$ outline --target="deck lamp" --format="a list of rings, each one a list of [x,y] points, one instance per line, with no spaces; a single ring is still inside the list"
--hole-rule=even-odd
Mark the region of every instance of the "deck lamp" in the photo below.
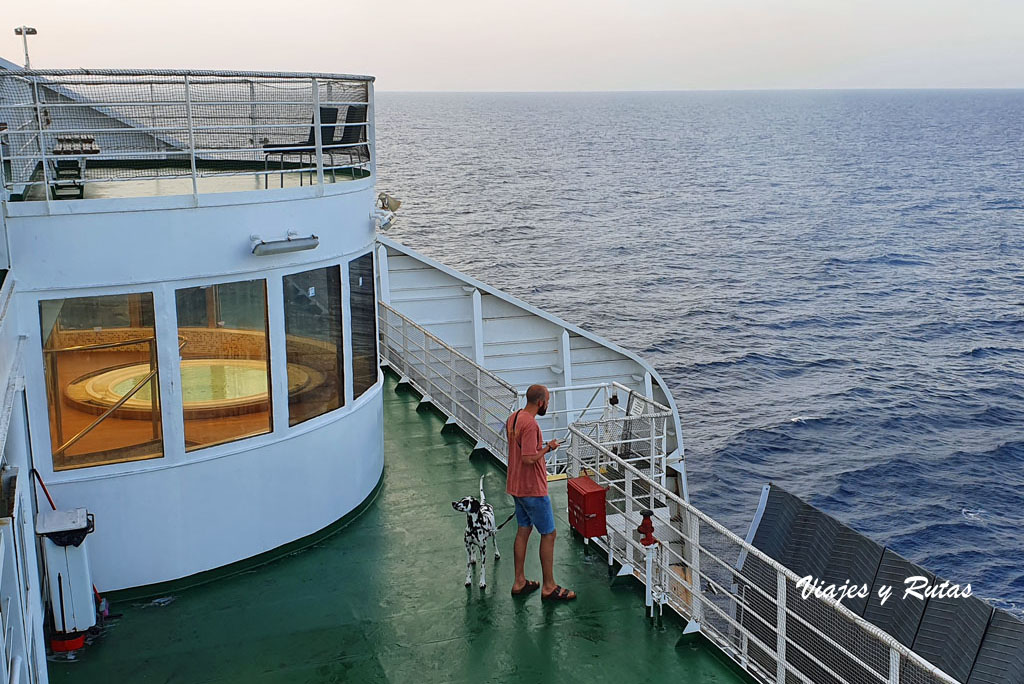
[[[396,217],[394,212],[374,208],[370,213],[371,220],[378,223],[380,230],[386,230],[393,224]]]
[[[27,41],[27,36],[32,35],[37,35],[37,30],[32,27],[23,26],[14,28],[15,35],[22,36],[24,49],[25,61],[25,69],[31,69]]]
[[[401,205],[401,201],[384,192],[380,192],[377,199],[381,207],[371,210],[370,215],[371,220],[378,223],[380,230],[387,230],[394,222],[396,218],[395,214]]]
[[[252,254],[256,256],[267,256],[314,249],[319,246],[319,238],[315,235],[304,237],[298,237],[294,231],[290,231],[285,239],[271,240],[264,240],[254,234],[251,238],[253,243]]]

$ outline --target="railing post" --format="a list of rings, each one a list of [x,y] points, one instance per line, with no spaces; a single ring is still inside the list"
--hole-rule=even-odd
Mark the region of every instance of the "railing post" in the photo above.
[[[154,440],[160,439],[160,424],[159,383],[159,376],[158,372],[153,377],[151,381],[151,413],[153,436]],[[157,360],[156,337],[149,341],[150,367],[150,371],[158,371]]]
[[[190,161],[191,167],[193,201],[198,207],[198,194],[196,154],[195,149],[196,148],[193,118],[193,109],[190,78],[188,74],[185,74],[184,79],[186,99],[186,107],[189,142]]]
[[[449,382],[448,393],[452,402],[452,410],[453,414],[457,412],[456,403],[456,382],[455,363],[451,353],[449,350],[448,355],[449,364],[448,368],[449,372]]]
[[[699,520],[697,516],[688,511],[685,511],[689,529],[689,557],[690,573],[689,582],[692,596],[691,619],[699,624],[703,621],[702,590],[700,584],[700,559]]]
[[[256,124],[257,120],[257,109],[256,100],[255,83],[252,79],[248,79],[249,96],[250,98],[249,115],[251,128],[252,144],[254,149],[259,149],[261,146],[258,129]]]
[[[51,353],[48,360],[51,368],[51,384],[52,382],[51,396],[56,397],[60,397],[59,382],[59,360],[56,353]],[[58,445],[65,442],[61,404],[64,403],[61,401],[54,401],[54,409]]]
[[[631,517],[634,511],[633,486],[634,476],[632,470],[626,468],[625,475],[625,516],[627,524],[631,524]],[[634,556],[633,545],[630,541],[627,529],[626,546],[626,560],[630,565],[634,565]]]
[[[569,477],[579,477],[582,471],[582,461],[580,454],[581,445],[579,440],[573,439],[573,430],[576,429],[571,427],[568,434],[569,444],[567,452],[567,470]]]
[[[890,646],[890,654],[889,673],[888,684],[899,684],[900,680],[900,653],[894,648]]]
[[[324,176],[323,171],[323,157],[322,134],[320,108],[319,83],[317,78],[311,79],[312,85],[313,108],[314,120],[314,132],[317,178],[317,182],[319,187],[318,194],[323,195]]]
[[[37,137],[40,154],[40,162],[42,170],[44,183],[44,197],[47,204],[47,209],[49,212],[51,205],[50,184],[48,164],[44,134],[43,118],[38,86],[38,79],[33,76],[33,91],[38,131]]]
[[[9,134],[7,129],[0,130],[0,199],[5,201],[8,199],[6,178],[4,170],[4,161],[3,150],[5,138],[9,141]],[[5,268],[7,265],[7,259],[4,260]],[[0,221],[2,221],[4,217],[0,216]]]
[[[777,639],[776,650],[777,668],[776,677],[778,684],[785,684],[786,680],[786,577],[781,571],[777,571]]]
[[[403,315],[401,318],[401,347],[403,354],[405,366],[405,374],[411,378],[411,372],[413,364],[411,362],[408,346],[407,324],[407,320]]]
[[[653,607],[654,599],[653,595],[654,575],[654,563],[655,545],[645,546],[645,605],[651,610],[651,616],[653,616]]]
[[[155,129],[156,129],[156,107],[154,103],[156,102],[155,89],[154,85],[150,83],[149,88],[151,105],[150,106],[150,122],[151,134],[153,145],[153,151],[156,152],[159,150],[159,139]]]
[[[375,137],[375,98],[373,82],[366,82],[367,120],[365,126],[367,141],[367,149],[369,157],[369,170],[372,177],[376,179],[376,160]]]
[[[664,468],[660,468],[656,465],[660,460],[660,455],[657,450],[656,443],[656,418],[650,417],[650,474],[651,479],[657,481],[664,487]]]

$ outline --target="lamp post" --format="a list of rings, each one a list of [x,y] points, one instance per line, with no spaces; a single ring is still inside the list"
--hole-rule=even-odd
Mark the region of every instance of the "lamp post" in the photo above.
[[[37,30],[32,27],[23,26],[14,28],[15,35],[19,35],[22,37],[23,41],[25,60],[25,69],[31,69],[28,48],[27,37],[30,35],[37,35]]]

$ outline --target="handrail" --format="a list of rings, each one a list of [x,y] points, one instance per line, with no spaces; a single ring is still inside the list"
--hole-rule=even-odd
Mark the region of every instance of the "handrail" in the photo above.
[[[0,72],[4,95],[0,103],[0,120],[8,122],[6,161],[12,166],[3,181],[5,189],[18,192],[23,199],[39,197],[30,190],[42,186],[47,196],[85,198],[86,183],[108,183],[169,178],[191,180],[193,198],[203,192],[247,189],[244,184],[227,182],[224,177],[281,175],[281,187],[298,172],[299,186],[307,179],[322,190],[325,184],[372,176],[374,168],[372,77],[346,74],[191,70],[106,70],[50,69]],[[88,136],[93,147],[88,154],[64,154],[57,136]],[[342,115],[320,121],[320,114],[329,108]],[[366,111],[360,120],[349,120],[354,107]],[[273,155],[275,171],[267,169],[267,155]],[[211,163],[225,173],[208,173]],[[174,185],[172,192],[189,192]],[[353,127],[359,134],[351,143]],[[350,163],[341,165],[338,155]]]
[[[155,335],[150,337],[140,338],[116,342],[104,343],[99,343],[84,345],[79,345],[72,347],[66,347],[54,349],[43,349],[43,354],[54,354],[66,352],[83,351],[92,351],[96,350],[114,348],[122,346],[127,346],[144,343],[150,343],[156,341]]]
[[[87,345],[80,345],[73,347],[67,347],[55,349],[43,349],[43,354],[52,354],[73,351],[92,351],[101,349],[114,348],[121,346],[127,346],[147,342],[149,343],[157,341],[155,336],[151,336],[144,338],[137,338],[130,340],[108,343],[98,343]],[[183,349],[187,344],[187,340],[182,335],[178,335],[179,346],[179,350]]]
[[[158,369],[154,368],[128,392],[124,395],[91,424],[85,428],[52,453],[54,457],[63,454],[65,451],[87,435],[110,415],[122,406],[158,373]]]
[[[482,374],[511,392],[518,393],[514,386],[509,383],[499,376],[477,364],[472,359],[448,344],[432,333],[409,318],[405,316],[388,304],[378,300],[378,306],[382,309],[401,319],[404,325],[412,328],[422,333],[429,339],[459,358],[463,361],[474,366],[479,369]]]
[[[48,77],[60,76],[67,77],[125,76],[129,77],[164,76],[182,76],[186,75],[204,77],[208,76],[220,78],[229,77],[279,79],[304,79],[317,78],[358,81],[374,81],[375,77],[367,75],[346,74],[325,72],[291,72],[257,71],[174,69],[95,69],[74,68],[70,69],[19,69],[16,74],[31,77],[35,76]],[[82,83],[92,84],[96,81],[89,80]]]
[[[735,608],[764,622],[754,609],[743,603],[739,595],[709,577],[694,560],[699,553],[737,577],[740,572],[729,560],[720,558],[702,539],[699,533],[699,524],[704,524],[731,546],[761,561],[779,577],[780,599],[778,603],[781,627],[788,617],[804,625],[842,656],[852,660],[887,683],[898,684],[901,676],[900,661],[932,677],[931,681],[943,684],[958,684],[955,680],[887,633],[853,612],[842,603],[822,600],[812,595],[805,600],[833,612],[890,652],[888,672],[884,675],[785,605],[785,582],[797,583],[800,579],[793,571],[736,535],[709,516],[583,432],[578,425],[569,427],[572,438],[569,451],[573,471],[586,470],[599,480],[606,477],[596,465],[582,462],[581,444],[599,454],[602,462],[613,463],[624,473],[627,499],[635,483],[639,483],[646,498],[655,496],[676,507],[681,514],[658,519],[657,524],[671,528],[671,533],[688,547],[679,558],[694,573],[689,581],[680,581],[691,594],[691,615],[683,615],[702,623],[700,608],[709,608],[745,639],[752,639],[770,654],[775,652],[779,662],[779,681],[783,681],[787,670],[808,681],[805,673],[799,673],[785,657],[784,647],[776,654],[776,648],[762,643],[735,619],[722,613],[722,609],[709,599],[701,587],[705,581],[714,587],[714,596],[726,596],[735,602]],[[785,643],[793,646],[839,681],[846,681],[820,659],[786,636],[784,628],[779,631],[779,646]],[[705,619],[700,628],[724,647],[731,643],[731,636],[718,633]],[[742,662],[742,666],[764,682],[775,682],[777,678],[774,672],[768,676]],[[748,584],[751,589],[772,605],[777,601],[755,584]],[[628,503],[635,512],[648,503],[640,499]],[[659,578],[649,577],[638,569],[640,579],[648,584]],[[687,613],[685,605],[668,602],[672,608]],[[611,543],[593,540],[608,547],[609,553],[613,553]],[[634,543],[628,535],[624,542],[628,545]]]
[[[515,408],[517,393],[513,386],[477,363],[384,302],[378,300],[379,316],[380,353],[384,361],[403,376],[403,380],[409,383],[475,440],[479,446],[484,446],[502,462],[506,457],[504,422]],[[413,337],[422,337],[422,344],[418,341]]]
[[[108,409],[89,425],[53,452],[54,457],[62,454],[88,434],[123,405],[154,377],[159,377],[159,367],[154,365],[152,370],[115,404]],[[90,345],[82,345],[60,349],[43,350],[52,353],[63,351],[90,351],[147,342],[151,345],[151,360],[154,353],[152,349],[156,342],[156,336],[113,343],[101,343]],[[179,354],[187,345],[187,340],[182,335],[178,335],[178,348]],[[154,437],[156,437],[160,415],[154,410],[153,420],[154,426]],[[58,426],[58,435],[63,433]],[[57,421],[61,420],[58,410]]]

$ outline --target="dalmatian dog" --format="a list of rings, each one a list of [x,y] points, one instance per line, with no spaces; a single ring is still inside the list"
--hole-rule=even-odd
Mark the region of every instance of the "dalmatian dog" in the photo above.
[[[475,564],[474,551],[478,551],[480,560],[480,574],[479,585],[481,589],[486,588],[486,550],[488,538],[494,538],[497,530],[493,507],[485,502],[483,485],[486,474],[480,478],[480,498],[466,497],[458,501],[452,502],[452,507],[457,511],[466,513],[467,519],[467,526],[464,536],[467,555],[467,570],[465,586],[470,587],[472,583],[472,568]],[[500,554],[495,540],[494,549],[494,561],[500,560]]]

